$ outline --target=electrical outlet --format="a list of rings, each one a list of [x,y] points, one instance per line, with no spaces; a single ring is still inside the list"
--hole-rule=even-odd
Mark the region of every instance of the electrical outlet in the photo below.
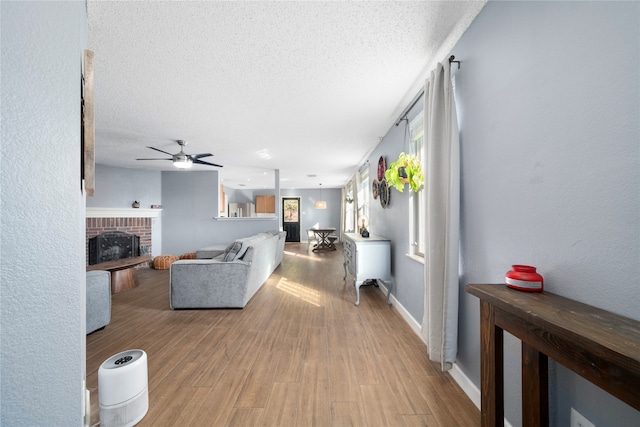
[[[571,427],[595,427],[595,425],[588,420],[582,415],[579,413],[573,408],[571,408]]]

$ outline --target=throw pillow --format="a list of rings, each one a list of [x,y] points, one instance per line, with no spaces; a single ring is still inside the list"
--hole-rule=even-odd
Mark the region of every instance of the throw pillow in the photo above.
[[[235,241],[230,247],[225,250],[225,254],[223,260],[223,261],[227,262],[229,261],[233,261],[240,250],[241,250],[242,246],[242,242],[238,241]]]

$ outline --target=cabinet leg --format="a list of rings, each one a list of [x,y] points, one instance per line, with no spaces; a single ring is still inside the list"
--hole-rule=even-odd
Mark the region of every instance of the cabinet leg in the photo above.
[[[359,289],[363,282],[357,282],[356,280],[355,284],[356,294],[356,300],[355,305],[358,306],[360,302],[360,296]]]

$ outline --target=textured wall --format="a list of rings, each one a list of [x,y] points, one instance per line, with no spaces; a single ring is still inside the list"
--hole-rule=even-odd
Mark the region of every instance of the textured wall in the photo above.
[[[458,367],[479,387],[480,368],[479,301],[465,292],[466,283],[501,283],[513,262],[536,265],[545,278],[546,290],[640,320],[640,219],[639,102],[640,5],[636,2],[489,2],[451,52],[463,62],[460,70],[454,69],[462,155],[461,266]],[[394,295],[418,323],[422,320],[423,279],[422,265],[404,256],[408,249],[408,194],[393,191],[387,210],[373,202],[370,217],[372,231],[392,239]],[[599,426],[638,426],[639,413],[561,366],[551,364],[551,425],[568,426],[570,407],[574,407]],[[505,416],[514,426],[521,425],[520,342],[507,334],[505,341]],[[403,124],[392,127],[369,158],[373,174],[380,155],[385,155],[388,162],[405,149]],[[408,118],[417,114],[417,106]]]
[[[285,189],[281,190],[281,197],[300,197],[300,239],[302,243],[307,241],[306,230],[312,227],[334,227],[338,230],[340,229],[342,222],[340,218],[341,206],[341,189],[327,189],[321,191],[318,189]],[[327,210],[314,209],[314,204],[316,200],[320,200],[320,197],[327,202]]]
[[[163,202],[162,243],[162,253],[167,254],[179,255],[187,252],[192,252],[204,246],[232,242],[237,238],[249,236],[264,231],[275,230],[279,228],[279,223],[276,219],[262,220],[215,220],[218,194],[218,171],[204,172],[193,172],[177,171],[175,172],[162,172],[162,198]]]
[[[639,119],[640,115],[639,61],[640,45],[640,4],[636,2],[489,2],[452,51],[462,62],[462,69],[456,72],[456,96],[460,120],[462,160],[462,270],[459,336],[459,367],[479,385],[479,308],[478,299],[463,292],[465,283],[500,283],[512,263],[535,264],[544,277],[546,290],[640,320],[640,235]],[[638,426],[639,413],[563,368],[554,366],[551,377],[552,425],[569,426],[569,406],[574,406],[598,426]],[[505,339],[506,418],[514,425],[520,425],[520,342],[510,337]]]
[[[86,207],[130,208],[134,200],[140,202],[142,208],[148,209],[152,204],[162,204],[161,179],[161,172],[137,169],[125,168],[102,165],[96,165],[96,187],[94,196],[86,198]],[[162,241],[162,212],[158,218],[152,218],[152,244],[153,256],[161,255]]]
[[[389,203],[387,207],[383,209],[378,199],[373,199],[370,192],[370,232],[391,239],[392,245],[392,261],[393,293],[397,300],[410,314],[419,325],[422,321],[424,306],[424,264],[406,256],[410,248],[409,221],[409,204],[411,193],[407,190],[401,193],[391,188]],[[369,175],[372,179],[377,177],[377,167],[380,156],[384,156],[387,165],[396,160],[401,152],[409,152],[408,139],[404,120],[399,126],[392,126],[378,146],[369,157]],[[419,101],[408,115],[409,122],[422,110],[422,101]]]
[[[105,165],[96,165],[96,184],[95,195],[92,197],[87,197],[87,207],[94,207],[131,208],[132,203],[137,200],[141,204],[141,208],[149,208],[153,204],[161,204],[161,175],[160,171],[154,171],[107,166]]]
[[[84,200],[80,186],[80,88],[82,53],[87,37],[85,2],[3,2],[1,8],[2,159],[1,210],[1,324],[0,365],[1,371],[0,424],[8,426],[81,426],[85,359],[85,329]]]

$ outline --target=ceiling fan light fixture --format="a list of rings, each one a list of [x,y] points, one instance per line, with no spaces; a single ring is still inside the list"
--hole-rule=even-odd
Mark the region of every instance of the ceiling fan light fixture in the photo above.
[[[173,165],[177,168],[182,169],[186,169],[191,168],[193,164],[192,159],[188,156],[184,155],[186,156],[175,156],[173,161]]]

